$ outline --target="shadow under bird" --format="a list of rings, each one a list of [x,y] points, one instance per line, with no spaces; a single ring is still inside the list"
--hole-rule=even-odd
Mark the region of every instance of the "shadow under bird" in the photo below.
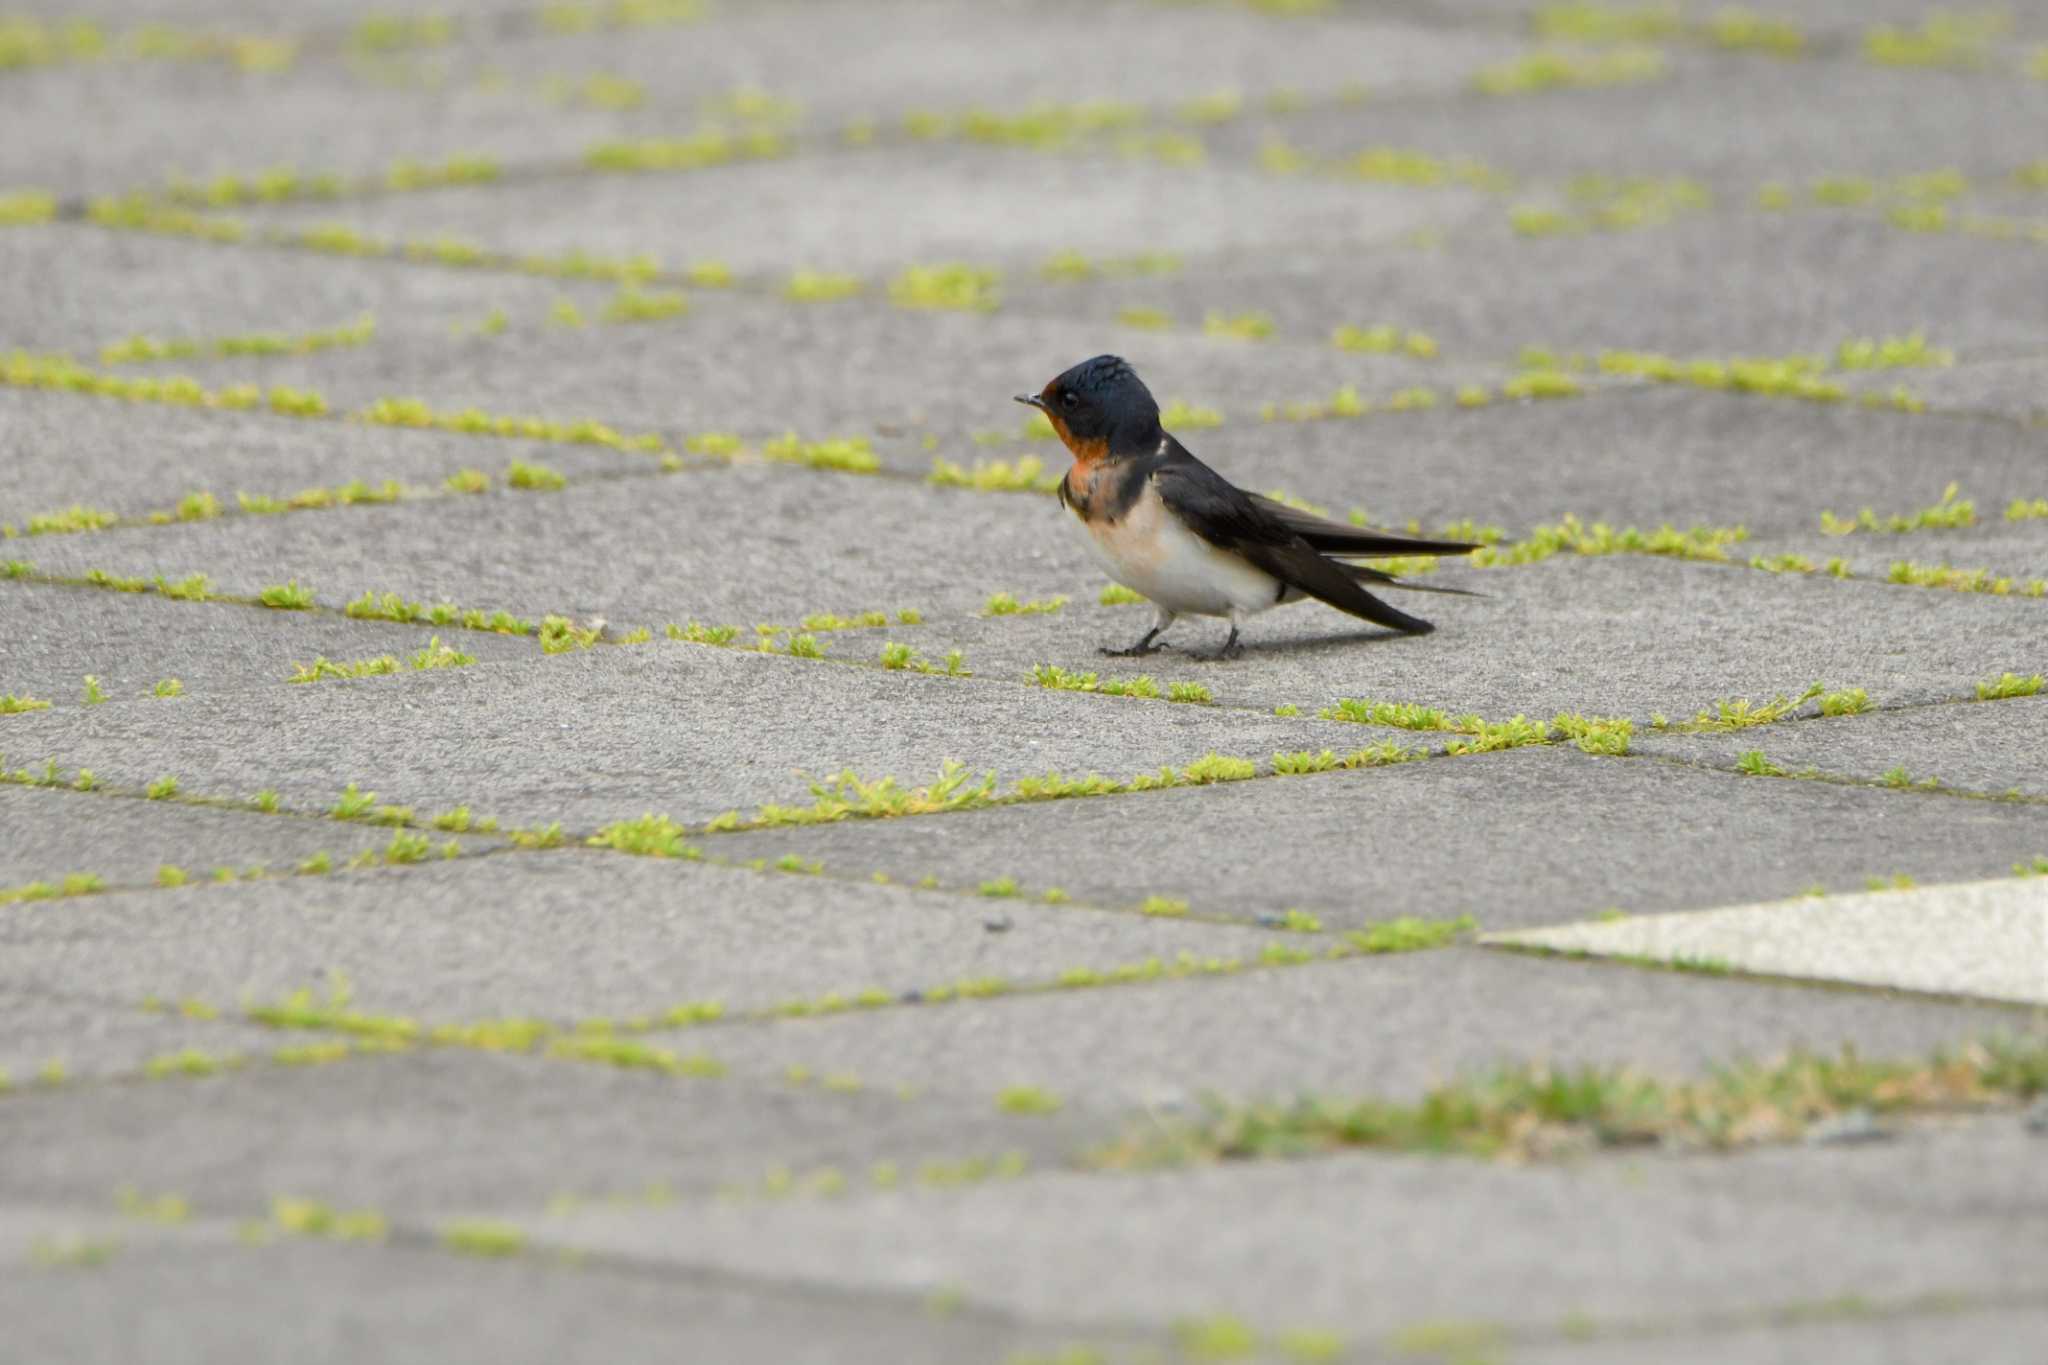
[[[1458,589],[1414,584],[1346,560],[1415,554],[1457,555],[1478,545],[1417,537],[1339,523],[1235,487],[1191,453],[1161,426],[1158,404],[1133,369],[1118,356],[1102,355],[1076,365],[1018,402],[1040,409],[1075,459],[1058,489],[1059,500],[1081,520],[1096,554],[1114,580],[1153,602],[1155,623],[1134,646],[1102,653],[1126,657],[1155,651],[1158,637],[1182,614],[1221,616],[1230,622],[1229,636],[1214,658],[1239,655],[1239,632],[1247,616],[1307,596],[1370,622],[1415,635],[1434,627],[1383,602],[1363,586],[1470,595]]]

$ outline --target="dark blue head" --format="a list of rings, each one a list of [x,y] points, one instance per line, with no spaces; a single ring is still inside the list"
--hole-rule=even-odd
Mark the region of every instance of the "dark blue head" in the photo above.
[[[1075,365],[1049,382],[1037,396],[1019,396],[1017,401],[1041,409],[1075,457],[1088,461],[1109,454],[1151,452],[1162,437],[1157,403],[1131,367],[1118,356],[1101,355]]]

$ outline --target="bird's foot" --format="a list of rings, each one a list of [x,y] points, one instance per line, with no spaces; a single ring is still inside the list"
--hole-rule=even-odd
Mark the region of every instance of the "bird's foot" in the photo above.
[[[1203,661],[1212,662],[1228,661],[1241,657],[1244,652],[1237,627],[1233,624],[1227,639],[1214,654],[1195,656]]]
[[[1120,650],[1102,646],[1099,651],[1104,657],[1141,657],[1166,650],[1173,646],[1163,643],[1154,644],[1147,641],[1143,641]]]

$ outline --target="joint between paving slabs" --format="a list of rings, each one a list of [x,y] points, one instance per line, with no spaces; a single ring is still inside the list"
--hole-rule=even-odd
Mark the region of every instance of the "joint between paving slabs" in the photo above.
[[[2045,1018],[2042,1005],[1923,988],[1790,974],[1743,967],[1719,958],[1682,955],[1666,958],[1652,955],[1608,953],[1579,948],[1560,948],[1493,935],[1480,935],[1473,945],[1475,949],[1573,965],[1701,976],[1752,985],[1920,1003],[1939,1006],[1965,1006],[1991,1013],[2001,1013],[2038,1028]],[[1633,918],[1608,915],[1594,919]]]

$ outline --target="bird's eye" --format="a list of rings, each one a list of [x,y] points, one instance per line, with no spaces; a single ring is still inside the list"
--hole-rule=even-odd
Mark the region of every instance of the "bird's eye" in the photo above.
[[[1060,400],[1063,406],[1069,409],[1073,409],[1079,406],[1078,394],[1071,390],[1066,390],[1060,396]]]

